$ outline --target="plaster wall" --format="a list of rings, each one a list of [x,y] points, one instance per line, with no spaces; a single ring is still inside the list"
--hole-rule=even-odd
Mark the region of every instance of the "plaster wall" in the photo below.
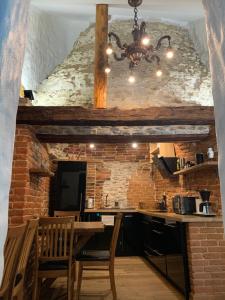
[[[28,9],[29,5],[29,0],[19,1],[21,0],[1,0],[0,3],[0,65],[0,150],[0,217],[0,283],[1,281],[4,264],[3,255],[3,250],[8,224],[8,213],[9,193],[11,178],[12,166],[13,150],[15,131],[16,115],[18,103],[19,89],[21,78],[22,63],[24,56],[24,50],[26,35]]]
[[[204,65],[209,66],[209,57],[207,41],[206,26],[204,17],[200,19],[196,20],[188,23],[188,30],[195,46],[195,48],[201,60]]]
[[[37,7],[31,5],[30,9],[29,18],[28,35],[22,75],[22,82],[25,88],[28,89],[36,90],[41,81],[48,77],[59,63],[60,65],[70,52],[73,47],[73,43],[77,38],[82,30],[88,26],[88,19],[79,20],[70,18],[66,18],[66,16],[57,14],[53,12],[46,12],[37,8]]]
[[[147,22],[147,31],[151,34],[152,42],[155,45],[159,37],[165,34],[172,35],[172,44],[175,50],[175,57],[172,61],[168,61],[164,58],[166,44],[161,52],[161,65],[164,75],[159,80],[155,75],[156,66],[142,62],[135,71],[135,75],[137,79],[135,85],[130,85],[127,80],[129,74],[127,61],[119,62],[111,60],[112,70],[109,77],[107,107],[119,107],[124,109],[133,108],[155,106],[162,106],[197,105],[213,105],[211,90],[211,78],[207,67],[202,63],[187,29],[178,26],[157,22],[151,23]],[[48,79],[44,80],[38,88],[35,105],[77,105],[87,107],[92,107],[93,89],[94,42],[95,28],[94,23],[81,33],[70,54],[62,64],[58,65]],[[131,41],[131,37],[130,33],[132,26],[132,21],[121,21],[117,20],[110,23],[110,29],[118,34],[121,38],[122,42],[127,42]]]

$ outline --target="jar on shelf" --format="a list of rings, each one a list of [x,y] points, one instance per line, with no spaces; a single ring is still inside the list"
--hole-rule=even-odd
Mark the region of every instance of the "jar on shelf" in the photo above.
[[[213,159],[214,157],[214,153],[213,148],[209,147],[207,153],[208,159]]]

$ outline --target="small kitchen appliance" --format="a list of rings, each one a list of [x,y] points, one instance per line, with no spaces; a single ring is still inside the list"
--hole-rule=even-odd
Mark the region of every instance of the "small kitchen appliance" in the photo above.
[[[213,211],[211,202],[209,201],[211,192],[207,190],[201,190],[199,191],[202,201],[199,205],[199,210],[200,214],[208,216],[213,216],[216,214]]]
[[[172,201],[173,203],[173,209],[175,213],[184,215],[188,215],[192,214],[196,212],[196,206],[195,197],[187,196],[175,195],[177,196],[174,196]]]

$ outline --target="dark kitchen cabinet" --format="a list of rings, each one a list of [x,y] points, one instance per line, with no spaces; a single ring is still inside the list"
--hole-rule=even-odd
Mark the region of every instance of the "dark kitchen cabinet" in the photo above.
[[[165,219],[146,216],[142,219],[143,239],[143,245],[144,255],[153,266],[159,271],[172,283],[185,295],[186,299],[188,299],[189,291],[189,277],[187,256],[186,245],[186,231],[184,223],[176,222],[170,222]]]
[[[189,284],[188,280],[187,255],[185,250],[186,246],[186,242],[185,225],[184,223],[179,223],[173,222],[175,223],[165,224],[165,231],[167,238],[167,253],[166,257],[167,263],[167,275],[171,282],[172,282],[181,290],[185,293],[188,288]],[[186,275],[187,272],[187,277]]]
[[[140,230],[140,215],[137,213],[124,213],[119,234],[116,251],[116,256],[126,256],[141,255],[142,247],[141,249]],[[84,249],[96,249],[98,250],[109,249],[111,239],[113,230],[113,226],[106,226],[104,232],[96,234],[92,237],[86,245]],[[115,213],[100,213],[85,213],[83,220],[86,221],[100,221],[102,215],[115,215]]]
[[[145,217],[143,221],[142,220],[142,225],[144,237],[143,236],[144,244],[144,254],[147,258],[162,274],[166,275],[166,271],[165,242],[164,221],[163,219],[156,219],[158,218],[153,219],[152,217]]]

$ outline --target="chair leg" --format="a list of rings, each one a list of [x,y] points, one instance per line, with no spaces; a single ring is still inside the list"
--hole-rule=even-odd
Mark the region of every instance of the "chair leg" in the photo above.
[[[72,267],[71,276],[71,284],[70,288],[71,292],[70,290],[71,295],[71,299],[73,300],[74,298],[74,289],[75,277],[75,273],[76,271],[75,262]]]
[[[43,279],[39,278],[37,279],[36,279],[34,291],[33,295],[33,299],[35,300],[39,300],[40,296],[40,295],[42,280]]]
[[[113,298],[113,300],[117,300],[117,296],[116,289],[115,281],[114,270],[114,265],[112,268],[110,265],[109,272],[110,278],[110,282]]]
[[[82,281],[83,267],[82,262],[79,262],[78,274],[77,283],[77,291],[76,300],[79,300],[80,298],[80,294]]]
[[[17,300],[24,300],[23,289],[22,287],[21,289],[16,297]]]
[[[72,300],[72,287],[73,277],[72,279],[73,275],[73,271],[71,268],[68,272],[67,283],[67,300]]]

